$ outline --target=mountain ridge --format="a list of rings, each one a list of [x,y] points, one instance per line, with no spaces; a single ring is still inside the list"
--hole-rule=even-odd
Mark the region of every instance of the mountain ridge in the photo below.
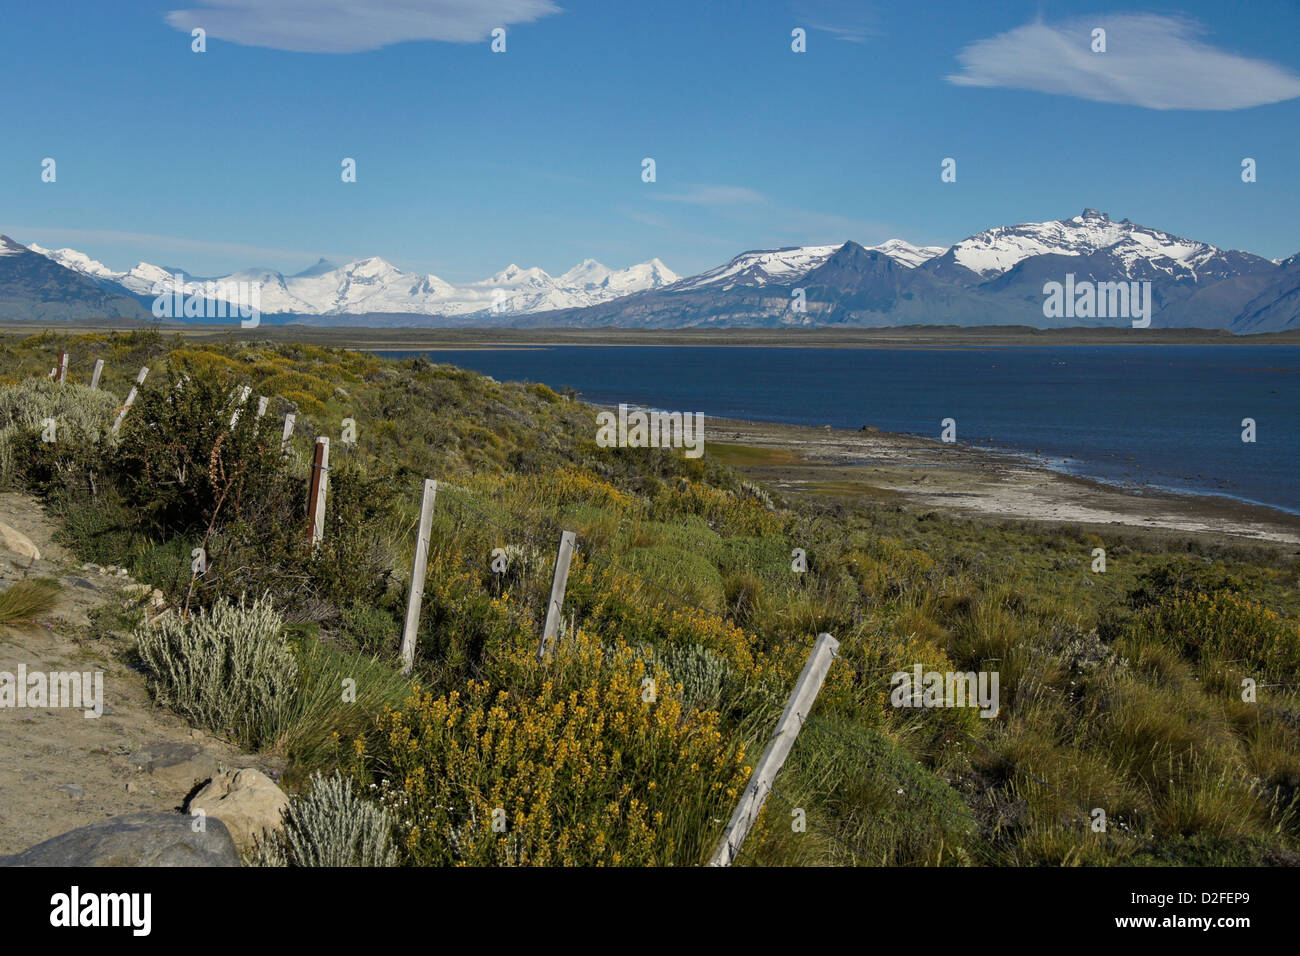
[[[274,270],[247,269],[208,281],[261,283],[261,312],[274,321],[294,318],[360,325],[609,326],[644,328],[1023,324],[1041,328],[1081,325],[1127,325],[1129,316],[1106,316],[1104,319],[1070,320],[1048,317],[1043,307],[1046,283],[1061,282],[1068,273],[1083,282],[1151,282],[1152,320],[1179,327],[1209,327],[1249,333],[1300,328],[1300,253],[1282,261],[1218,247],[1085,208],[1079,216],[1036,223],[995,226],[946,247],[916,246],[900,238],[873,246],[853,242],[746,250],[719,266],[688,277],[678,276],[656,257],[617,271],[587,257],[559,276],[513,263],[483,280],[453,284],[431,274],[407,273],[378,256],[338,264],[322,259],[289,276]],[[7,241],[23,253],[44,257],[96,289],[107,309],[131,298],[146,310],[159,290],[172,292],[179,271],[189,291],[201,291],[200,279],[178,270],[141,263],[121,273],[74,249],[29,248]],[[71,300],[98,301],[83,284],[70,283]],[[60,315],[60,307],[49,301],[35,309]]]

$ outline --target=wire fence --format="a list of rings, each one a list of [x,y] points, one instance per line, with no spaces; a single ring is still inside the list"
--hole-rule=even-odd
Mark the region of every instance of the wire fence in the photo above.
[[[1080,821],[1090,828],[1093,824],[1092,806],[1059,788],[1039,774],[998,752],[929,708],[918,708],[937,722],[942,733],[961,738],[992,759],[1050,792],[1078,811]],[[911,783],[886,766],[881,755],[865,744],[829,727],[817,716],[809,714],[804,719],[805,726],[859,755],[880,774],[896,786],[896,791],[941,829],[944,825],[931,808],[924,806]],[[515,540],[523,540],[541,549],[554,549],[563,528],[540,515],[536,517],[548,525],[545,535],[530,531],[519,525],[507,525],[476,503],[471,491],[440,485],[439,496],[448,495],[466,513],[472,514],[485,525]],[[574,548],[585,560],[663,595],[667,603],[740,626],[716,610],[705,607],[674,589],[579,542]],[[867,670],[836,653],[836,659],[852,665],[859,685],[869,688],[898,674],[901,669],[893,664]],[[808,824],[821,831],[860,858],[870,858],[862,847],[810,820]],[[518,623],[533,619],[527,610],[516,606],[511,609]],[[1114,821],[1122,834],[1134,837],[1140,836],[1126,823],[1116,817]],[[779,708],[783,702],[780,693],[764,691],[770,703]],[[773,787],[771,793],[787,805],[790,801]]]

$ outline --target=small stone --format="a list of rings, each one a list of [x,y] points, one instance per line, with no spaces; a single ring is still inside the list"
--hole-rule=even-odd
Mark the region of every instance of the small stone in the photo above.
[[[76,784],[66,784],[54,788],[67,793],[71,799],[76,800],[82,799],[84,795],[84,788]]]
[[[127,793],[135,793],[137,790],[137,785],[133,782],[126,782],[125,788]]]

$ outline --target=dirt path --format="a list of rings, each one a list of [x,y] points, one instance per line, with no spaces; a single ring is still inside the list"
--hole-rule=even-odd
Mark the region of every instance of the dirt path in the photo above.
[[[16,852],[66,831],[111,816],[145,810],[177,810],[194,785],[228,766],[268,768],[257,757],[244,755],[221,740],[190,727],[173,713],[155,706],[148,696],[144,677],[129,664],[134,646],[123,609],[141,606],[142,598],[131,591],[132,579],[83,565],[51,539],[56,525],[31,498],[15,494],[0,494],[0,520],[28,537],[41,553],[35,564],[5,548],[0,537],[0,590],[25,577],[57,578],[63,588],[55,610],[34,623],[0,629],[0,671],[16,675],[23,664],[29,673],[58,671],[103,672],[103,716],[87,718],[82,708],[0,706],[0,854]]]

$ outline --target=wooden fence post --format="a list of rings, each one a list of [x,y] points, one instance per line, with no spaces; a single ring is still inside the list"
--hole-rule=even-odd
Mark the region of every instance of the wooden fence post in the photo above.
[[[285,417],[284,426],[282,434],[281,447],[282,454],[288,455],[292,452],[291,443],[291,439],[293,434],[296,417],[293,413],[288,413]]]
[[[230,428],[234,428],[238,421],[251,393],[251,387],[246,385],[240,388],[236,402],[236,406],[232,414],[230,422]]]
[[[810,711],[820,690],[839,644],[830,634],[822,633],[818,638],[805,664],[766,748],[756,765],[710,862],[709,866],[727,866],[732,863],[773,787],[774,781]]]
[[[104,360],[98,359],[95,364],[90,384],[91,389],[97,389],[104,366]]]
[[[328,476],[329,450],[329,437],[317,437],[315,448],[314,461],[312,472],[309,503],[309,543],[314,548],[319,547],[324,535],[324,524]]]
[[[149,371],[148,366],[142,367],[137,376],[135,385],[131,389],[125,403],[118,415],[111,429],[113,434],[117,434],[124,419],[128,411],[135,401],[137,397],[139,385],[142,385]]]
[[[543,660],[554,648],[554,643],[558,641],[558,635],[570,564],[575,541],[575,533],[570,531],[562,531],[554,568],[553,579],[542,638],[539,646],[538,659]]]
[[[402,673],[409,675],[413,668],[416,643],[430,541],[432,513],[437,489],[437,481],[425,478],[409,595],[401,646]]]
[[[66,379],[69,361],[69,357],[66,351],[60,351],[58,360],[56,381],[60,383],[65,383]]]

